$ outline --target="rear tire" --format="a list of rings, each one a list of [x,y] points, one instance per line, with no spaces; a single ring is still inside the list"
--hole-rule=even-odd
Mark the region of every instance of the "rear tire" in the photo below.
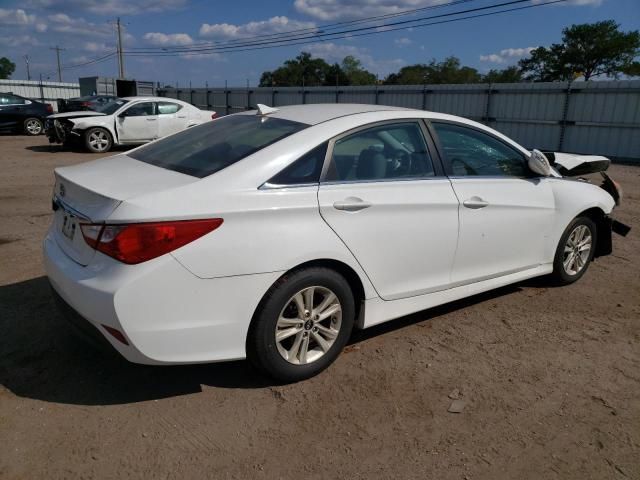
[[[90,152],[97,153],[103,153],[108,152],[111,148],[113,143],[111,135],[108,131],[102,128],[91,128],[86,131],[84,135],[85,142],[85,146]]]
[[[321,267],[312,267],[288,273],[274,284],[264,297],[255,314],[247,339],[247,359],[259,370],[282,382],[296,382],[313,376],[325,369],[337,358],[349,339],[354,323],[355,312],[354,297],[348,282],[339,274],[333,270]]]
[[[31,136],[35,136],[39,135],[43,133],[44,128],[42,120],[34,117],[31,117],[26,119],[23,123],[23,132],[27,135]]]
[[[557,247],[554,259],[554,270],[551,276],[555,283],[562,285],[568,285],[580,279],[586,272],[594,256],[597,239],[597,229],[593,220],[586,216],[579,216],[573,220],[565,230]]]

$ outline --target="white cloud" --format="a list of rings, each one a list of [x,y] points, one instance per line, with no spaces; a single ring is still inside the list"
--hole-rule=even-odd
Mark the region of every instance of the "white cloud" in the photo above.
[[[48,16],[49,26],[54,32],[77,35],[94,36],[113,36],[114,34],[113,26],[106,23],[99,25],[78,17],[74,18],[64,13],[57,13]]]
[[[397,13],[404,11],[433,5],[449,3],[452,0],[380,0],[376,1],[362,0],[295,0],[294,5],[297,11],[308,16],[325,21],[342,19],[361,18],[373,16]]]
[[[285,16],[276,16],[267,20],[259,21],[254,21],[241,25],[237,25],[225,23],[217,24],[211,24],[203,23],[200,29],[200,36],[204,37],[224,39],[229,39],[240,38],[248,36],[269,34],[287,32],[294,30],[306,29],[315,27],[315,23],[295,20],[289,18]]]
[[[360,18],[397,13],[420,8],[451,3],[451,0],[329,0],[295,0],[294,7],[300,13],[321,21],[329,21]],[[558,5],[567,5],[580,6],[591,5],[598,6],[605,0],[569,0],[565,3],[561,3]],[[541,3],[548,0],[533,0],[534,3]]]
[[[102,53],[116,50],[114,46],[110,46],[104,43],[92,42],[88,42],[84,44],[83,49],[88,52],[97,53]]]
[[[80,17],[72,17],[64,13],[57,13],[48,16],[49,24],[49,28],[54,32],[73,35],[92,37],[115,38],[115,26],[110,22],[94,23],[86,20]],[[132,43],[135,39],[132,35],[126,32],[126,27],[123,27],[123,44]]]
[[[158,32],[149,32],[142,37],[148,42],[153,45],[158,46],[184,46],[193,44],[193,39],[188,34],[184,33],[167,34]]]
[[[499,53],[495,53],[484,55],[480,55],[480,61],[494,63],[502,64],[506,63],[510,63],[514,60],[522,58],[528,55],[532,51],[537,47],[527,47],[525,48],[509,48],[501,50]]]
[[[21,26],[33,24],[36,20],[36,16],[27,14],[25,10],[19,9],[4,9],[0,8],[0,24],[7,25],[21,25]]]
[[[4,37],[0,37],[0,45],[11,47],[25,47],[23,46],[36,47],[42,45],[37,39],[28,35],[20,35],[16,36],[14,35],[12,36]]]
[[[412,43],[411,39],[410,39],[406,37],[401,37],[403,38],[398,38],[394,40],[395,45],[399,47],[405,47],[411,45]]]
[[[347,55],[352,55],[360,60],[365,68],[377,74],[381,77],[395,71],[406,63],[403,59],[376,59],[370,54],[368,49],[358,47],[351,45],[339,45],[329,42],[323,42],[304,46],[300,49],[311,53],[313,56],[325,59],[328,63],[341,62]]]
[[[42,9],[46,9],[57,12],[67,11],[72,12],[86,12],[99,15],[133,15],[151,12],[158,12],[183,8],[187,5],[188,0],[138,0],[134,1],[128,0],[27,0],[26,4],[34,8]]]

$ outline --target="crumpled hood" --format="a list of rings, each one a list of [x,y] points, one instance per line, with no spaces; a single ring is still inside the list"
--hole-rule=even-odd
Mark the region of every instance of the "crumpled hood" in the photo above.
[[[578,176],[607,171],[611,161],[607,157],[596,155],[585,155],[556,152],[543,152],[553,167],[557,169],[562,176]]]
[[[77,111],[73,112],[69,112],[54,114],[46,117],[50,119],[73,118],[89,117],[96,116],[106,116],[104,113],[92,111]]]

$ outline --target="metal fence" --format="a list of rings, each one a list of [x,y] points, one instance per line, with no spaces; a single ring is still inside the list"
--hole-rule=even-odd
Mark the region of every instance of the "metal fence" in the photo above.
[[[57,104],[56,100],[60,98],[66,99],[80,96],[80,87],[78,83],[45,82],[21,80],[3,80],[0,80],[0,93],[13,93],[21,96],[38,100],[51,104],[56,112],[57,110]]]
[[[312,103],[357,103],[391,105],[454,114],[481,122],[504,133],[526,147],[557,151],[604,155],[614,158],[640,162],[640,80],[615,81],[494,84],[394,86],[325,87],[197,88],[178,89],[174,88],[159,89],[157,95],[181,99],[204,109],[214,110],[223,115],[254,108],[257,103],[273,106]]]

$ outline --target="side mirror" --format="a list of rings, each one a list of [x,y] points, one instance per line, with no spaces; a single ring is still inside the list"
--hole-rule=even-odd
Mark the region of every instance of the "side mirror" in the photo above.
[[[119,118],[124,118],[128,116],[127,110],[124,111],[119,114],[118,115]]]
[[[531,171],[542,176],[547,177],[551,175],[551,166],[547,158],[540,150],[534,149],[531,153],[531,155],[528,161],[528,166]]]

